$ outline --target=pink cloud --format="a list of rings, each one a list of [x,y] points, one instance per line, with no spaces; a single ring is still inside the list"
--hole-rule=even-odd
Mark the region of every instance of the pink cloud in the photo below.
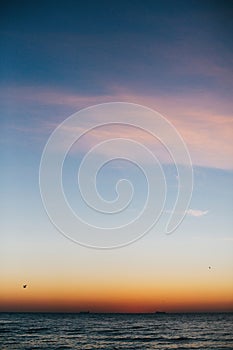
[[[194,209],[188,209],[186,213],[187,213],[187,215],[194,217],[201,217],[207,214],[208,214],[209,211],[207,209],[206,211]]]
[[[189,93],[175,96],[171,95],[164,95],[148,96],[136,94],[133,92],[113,85],[110,90],[110,94],[101,96],[97,95],[84,96],[66,93],[61,91],[53,91],[40,88],[31,87],[25,88],[11,88],[4,92],[6,98],[12,99],[21,103],[26,103],[32,106],[36,103],[46,105],[50,108],[62,106],[70,110],[77,111],[82,108],[101,103],[114,101],[131,102],[144,105],[158,111],[168,119],[177,129],[186,143],[190,151],[193,164],[198,166],[213,167],[225,169],[233,169],[233,149],[232,145],[233,133],[233,119],[231,114],[232,108],[231,102],[225,100],[209,93]],[[132,138],[138,141],[154,147],[154,141],[149,134],[137,130],[133,132],[126,128],[119,127],[114,130],[110,128],[94,130],[87,141],[87,138],[83,144],[105,139],[114,135],[118,137]],[[44,117],[41,132],[51,130],[57,126],[57,122],[46,121]],[[92,121],[85,121],[83,125],[79,127],[85,129]],[[26,126],[21,126],[25,130]],[[72,130],[67,130],[67,132],[72,132]]]

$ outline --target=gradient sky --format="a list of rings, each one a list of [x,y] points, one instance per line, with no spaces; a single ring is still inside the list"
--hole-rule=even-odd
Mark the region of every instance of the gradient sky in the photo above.
[[[233,311],[233,195],[232,172],[233,168],[232,87],[232,1],[87,1],[83,2],[66,0],[57,2],[2,1],[0,11],[0,62],[1,184],[0,263],[0,311],[110,311],[151,312],[156,310],[175,311]],[[84,107],[111,101],[133,102],[153,108],[166,117],[179,131],[189,148],[194,168],[194,192],[186,218],[173,235],[165,235],[164,228],[176,196],[177,185],[174,167],[158,148],[168,183],[168,194],[165,210],[157,226],[140,240],[124,248],[105,251],[85,248],[68,240],[53,227],[46,214],[41,201],[39,187],[39,165],[42,152],[49,136],[56,126],[70,115]],[[141,206],[145,198],[143,181],[136,170],[125,164],[113,164],[101,174],[99,189],[105,199],[114,199],[114,180],[125,175],[132,179],[136,187],[135,210]],[[74,170],[91,144],[100,140],[103,135],[111,137],[115,131],[109,129],[102,133],[90,135],[81,145],[71,153],[64,171],[64,186],[74,209],[81,210],[83,215],[89,216],[89,209],[81,208],[74,189]],[[131,137],[153,147],[153,142],[142,134],[134,134],[132,130],[122,129],[117,132],[125,137]],[[28,288],[22,289],[24,283],[28,283]]]

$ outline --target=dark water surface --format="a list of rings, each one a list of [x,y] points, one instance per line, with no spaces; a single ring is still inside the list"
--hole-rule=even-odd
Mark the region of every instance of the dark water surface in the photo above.
[[[215,349],[219,350],[224,349],[233,349],[233,313],[193,314],[82,314],[68,314],[36,313],[0,313],[0,350],[11,349],[85,349],[155,349],[161,350],[168,349]]]

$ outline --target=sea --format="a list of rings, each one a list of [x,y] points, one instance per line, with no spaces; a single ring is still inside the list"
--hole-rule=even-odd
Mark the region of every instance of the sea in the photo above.
[[[69,313],[0,313],[0,350],[11,349],[23,350],[36,349],[107,349],[111,350],[118,349],[156,349],[161,350],[180,349],[206,349],[210,350],[233,349],[233,313],[210,313],[160,314],[101,314],[91,313],[87,314]]]

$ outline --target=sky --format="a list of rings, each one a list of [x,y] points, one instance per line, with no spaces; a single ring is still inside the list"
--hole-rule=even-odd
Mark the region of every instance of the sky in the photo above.
[[[1,2],[0,21],[0,68],[1,72],[0,91],[1,154],[0,159],[1,179],[0,266],[0,311],[55,311],[74,312],[84,310],[95,312],[152,312],[159,310],[170,312],[205,311],[233,311],[233,181],[232,54],[232,1],[99,1],[65,1],[39,2],[21,1]],[[116,199],[116,184],[119,179],[128,179],[134,186],[134,199],[127,211],[123,212],[121,218],[107,215],[100,219],[94,211],[82,201],[77,181],[77,172],[85,155],[94,145],[111,138],[126,138],[139,142],[156,154],[163,169],[167,184],[167,193],[164,209],[157,223],[146,235],[129,245],[115,249],[94,249],[75,243],[60,233],[47,216],[40,194],[39,169],[43,150],[52,132],[71,115],[87,107],[109,102],[124,102],[138,104],[157,111],[175,127],[186,144],[190,153],[194,177],[192,198],[183,221],[172,234],[166,235],[165,228],[176,199],[178,188],[177,173],[173,161],[164,147],[145,131],[122,125],[103,127],[90,132],[72,146],[64,164],[62,179],[66,198],[73,210],[86,221],[94,225],[124,224],[134,219],[134,215],[144,208],[147,192],[147,184],[140,168],[128,161],[117,159],[106,164],[97,176],[97,187],[101,196],[110,202]],[[105,121],[102,114],[85,115],[75,128],[64,128],[63,139],[54,151],[54,159],[61,153],[64,145],[71,136],[90,127],[94,121]],[[127,148],[112,146],[94,154],[93,162]],[[138,154],[142,168],[153,174],[153,165]],[[135,123],[143,123],[146,114],[135,114]],[[152,117],[148,122],[152,132],[154,121]],[[84,175],[87,181],[93,174],[87,171]],[[153,185],[158,186],[160,180],[155,177]],[[82,236],[88,235],[88,229],[84,228]],[[138,155],[133,150],[128,156]]]

